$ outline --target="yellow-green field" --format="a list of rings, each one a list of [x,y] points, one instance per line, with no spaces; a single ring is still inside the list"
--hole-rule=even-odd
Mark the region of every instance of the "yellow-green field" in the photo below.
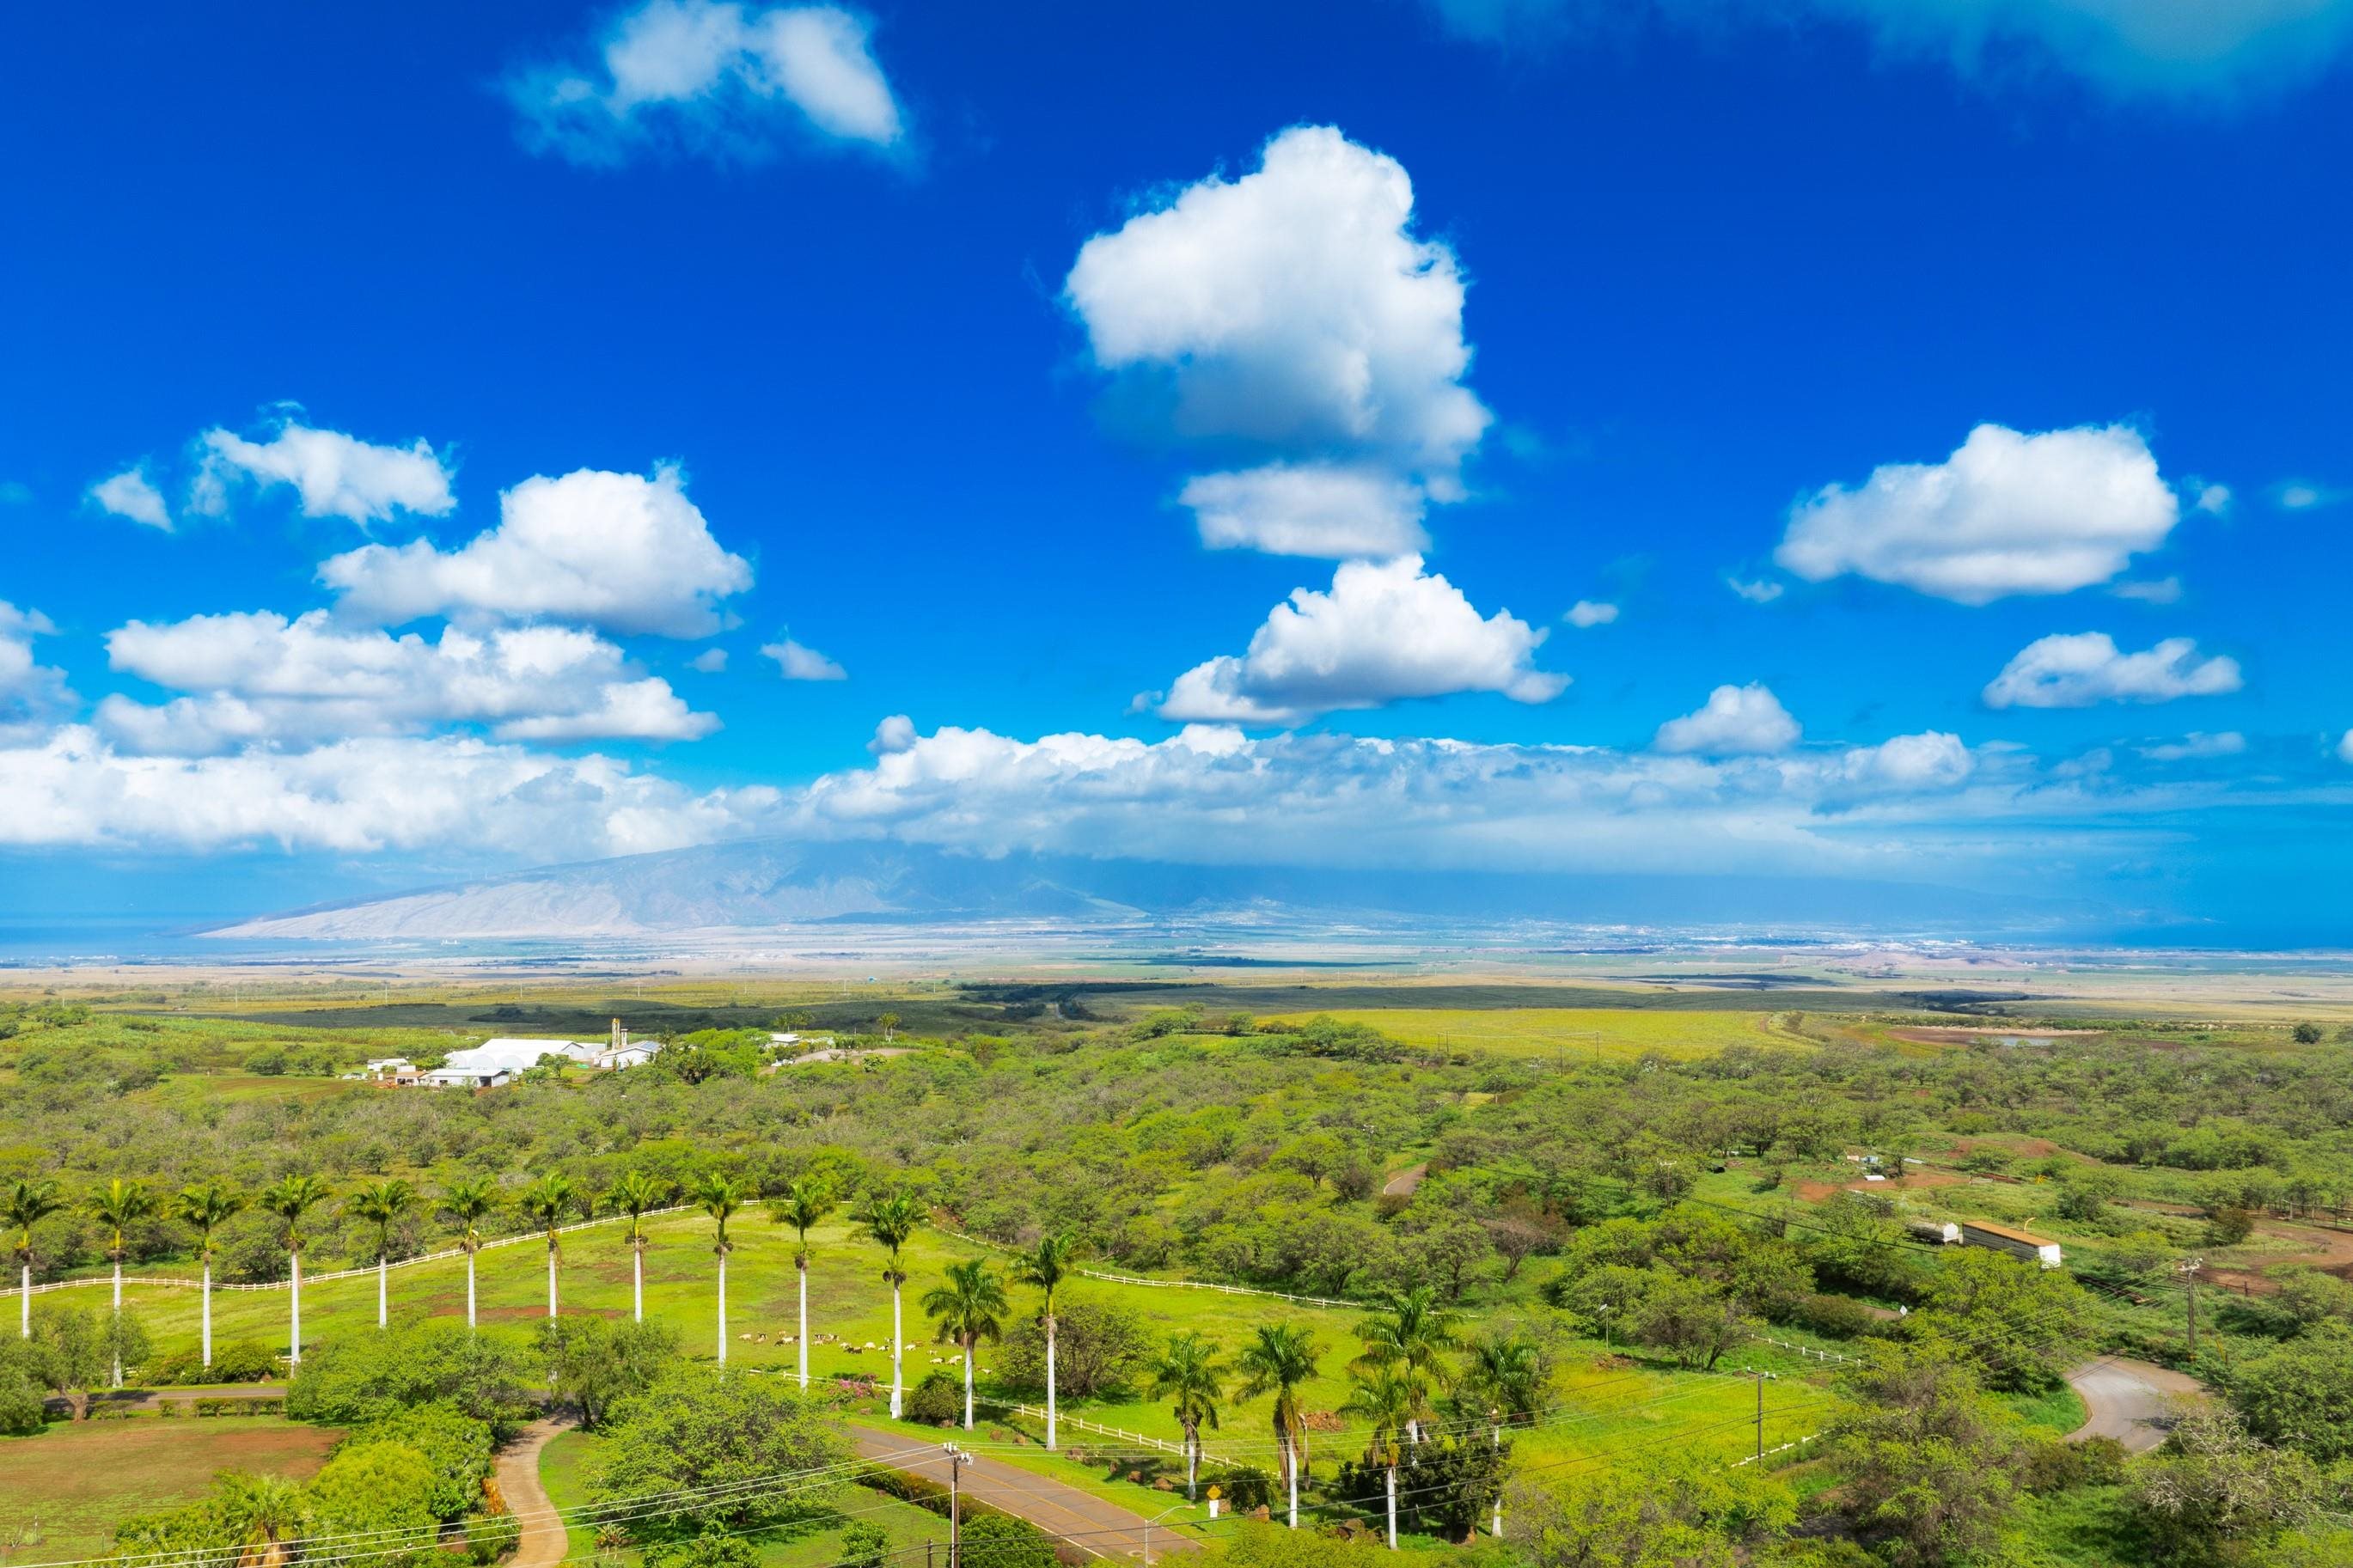
[[[1520,1058],[1575,1057],[1584,1059],[1628,1059],[1654,1052],[1676,1060],[1700,1058],[1736,1044],[1803,1046],[1818,1043],[1785,1027],[1786,1015],[1765,1011],[1736,1012],[1621,1009],[1423,1009],[1402,1007],[1340,1011],[1325,1015],[1341,1022],[1368,1026],[1400,1042],[1416,1047]],[[1282,1015],[1286,1021],[1303,1022],[1313,1014]]]
[[[207,1490],[217,1469],[239,1468],[306,1479],[319,1469],[341,1432],[269,1417],[227,1417],[169,1422],[150,1418],[52,1426],[33,1436],[0,1437],[0,1563],[59,1562],[100,1555],[112,1548],[116,1523],[130,1514],[157,1510],[192,1500]]]

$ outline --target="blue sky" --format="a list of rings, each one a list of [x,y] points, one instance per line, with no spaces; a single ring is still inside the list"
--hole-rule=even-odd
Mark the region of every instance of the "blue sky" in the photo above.
[[[2061,886],[2140,928],[2340,941],[2353,709],[2341,624],[2353,404],[2342,187],[2353,135],[2353,3],[2256,0],[2218,20],[2188,0],[1674,0],[1605,8],[1525,0],[1389,0],[1363,6],[268,6],[28,18],[0,94],[8,353],[0,356],[0,911],[111,901],[222,913],[528,864],[776,832],[1187,858]]]

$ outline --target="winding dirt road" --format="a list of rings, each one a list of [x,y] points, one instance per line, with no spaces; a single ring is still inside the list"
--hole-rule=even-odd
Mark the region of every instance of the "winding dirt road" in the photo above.
[[[506,1561],[505,1568],[554,1568],[565,1560],[569,1540],[564,1521],[555,1516],[539,1476],[542,1451],[554,1436],[574,1425],[569,1419],[543,1419],[527,1426],[496,1459],[495,1479],[509,1511],[522,1520],[522,1535],[516,1552]]]

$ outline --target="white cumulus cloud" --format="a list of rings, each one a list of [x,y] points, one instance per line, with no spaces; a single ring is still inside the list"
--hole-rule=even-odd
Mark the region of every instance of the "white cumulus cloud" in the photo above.
[[[2108,581],[2126,570],[2134,554],[2161,545],[2178,520],[2180,506],[2140,435],[2127,426],[2082,427],[2031,435],[1991,424],[1978,426],[1945,463],[1882,465],[1857,489],[1831,484],[1794,506],[1776,562],[1799,576],[1817,582],[1851,573],[1974,606],[2012,595],[2063,593]]]
[[[715,157],[749,160],[765,157],[791,140],[888,149],[902,145],[907,132],[901,105],[871,49],[869,22],[854,12],[831,5],[759,6],[705,0],[649,0],[615,20],[602,39],[595,66],[534,68],[513,75],[507,86],[527,146],[585,164],[617,164],[641,152],[681,151]]]
[[[1402,555],[1425,550],[1429,542],[1422,522],[1427,499],[1420,486],[1374,469],[1329,463],[1273,463],[1245,471],[1206,474],[1191,479],[1180,492],[1178,501],[1194,511],[1202,542],[1211,548],[1248,548],[1278,554],[1326,558]]]
[[[2164,762],[2211,759],[2244,753],[2247,742],[2238,731],[2210,732],[2193,731],[2176,741],[2150,744],[2139,748],[2140,755],[2152,761]]]
[[[723,672],[727,668],[728,655],[726,649],[714,647],[702,651],[689,661],[689,667],[699,672],[707,674]]]
[[[1722,685],[1715,689],[1704,704],[1695,712],[1666,721],[1659,730],[1653,742],[1659,751],[1723,756],[1773,753],[1786,750],[1798,741],[1801,729],[1769,689],[1757,682],[1744,686]]]
[[[840,664],[787,637],[778,642],[762,646],[761,655],[776,661],[784,679],[801,681],[839,681],[847,679],[847,671]]]
[[[1413,233],[1413,185],[1403,165],[1325,125],[1284,130],[1264,147],[1259,168],[1234,180],[1213,174],[1083,245],[1066,280],[1066,299],[1084,328],[1094,363],[1117,378],[1114,400],[1166,438],[1262,457],[1256,471],[1208,475],[1181,499],[1197,510],[1208,542],[1325,557],[1387,554],[1419,547],[1422,503],[1460,497],[1459,467],[1492,422],[1489,411],[1463,384],[1472,353],[1461,326],[1465,283],[1451,248]]]
[[[2193,638],[2168,638],[2140,653],[2124,654],[2107,633],[2047,636],[2029,645],[1984,689],[1983,699],[1991,708],[2081,708],[2109,701],[2159,702],[2194,696],[2226,694],[2242,689],[2242,676],[2237,661],[2226,656],[2201,657]]]
[[[213,755],[257,742],[311,745],[356,736],[418,733],[448,724],[483,723],[501,738],[554,741],[603,738],[666,741],[697,739],[719,727],[715,716],[692,711],[664,681],[631,671],[620,647],[586,630],[547,626],[503,627],[482,636],[447,626],[437,640],[340,626],[322,610],[290,620],[269,611],[204,616],[169,624],[127,623],[107,637],[111,668],[185,695],[152,706],[118,694],[100,703],[100,725],[117,744],[150,753]]]
[[[144,465],[138,465],[95,483],[88,492],[90,500],[106,512],[168,532],[173,530],[173,521],[164,497],[145,473]]]
[[[189,503],[193,510],[217,517],[227,510],[231,485],[247,480],[264,488],[281,484],[294,487],[306,517],[337,516],[361,525],[388,520],[400,510],[425,516],[443,516],[455,508],[448,467],[429,443],[420,438],[407,447],[372,444],[342,432],[311,427],[288,418],[264,441],[250,440],[225,428],[212,429],[201,438],[203,456]]]
[[[63,670],[38,663],[34,648],[34,637],[56,635],[56,626],[38,611],[22,609],[0,599],[0,742],[37,732],[44,721],[73,702]],[[0,811],[5,811],[5,796],[0,796]]]
[[[1726,576],[1725,584],[1736,596],[1748,603],[1761,605],[1772,603],[1781,597],[1786,590],[1781,584],[1767,579],[1746,580],[1735,576]]]
[[[1579,600],[1563,616],[1569,625],[1582,629],[1612,624],[1620,618],[1620,607],[1613,603]]]
[[[1567,677],[1533,668],[1533,657],[1547,635],[1504,611],[1484,618],[1444,576],[1426,573],[1418,555],[1384,562],[1346,562],[1337,568],[1329,592],[1300,588],[1270,613],[1242,656],[1220,656],[1183,673],[1157,706],[1163,718],[1289,727],[1331,711],[1376,708],[1396,700],[1474,691],[1498,692],[1519,702],[1547,702],[1567,687]]]
[[[550,617],[584,623],[617,632],[694,638],[722,628],[721,601],[751,586],[751,566],[716,543],[701,511],[687,498],[679,468],[665,464],[650,477],[584,469],[559,478],[535,477],[503,493],[501,523],[457,550],[443,551],[423,538],[400,546],[372,544],[331,558],[319,568],[319,579],[339,595],[342,613],[391,626],[434,615],[480,620]]]

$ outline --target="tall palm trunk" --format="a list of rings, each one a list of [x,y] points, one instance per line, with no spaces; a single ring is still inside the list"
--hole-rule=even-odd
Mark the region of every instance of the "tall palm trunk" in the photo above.
[[[1503,1517],[1503,1495],[1499,1479],[1497,1490],[1493,1500],[1491,1527],[1491,1535],[1500,1540],[1502,1535]],[[1500,1451],[1500,1424],[1492,1428],[1493,1446]]]
[[[968,1335],[963,1337],[965,1398],[964,1428],[969,1432],[974,1428],[975,1421],[974,1401],[974,1364],[976,1358],[976,1338]]]
[[[201,1296],[201,1323],[202,1363],[208,1370],[212,1363],[212,1317],[210,1298],[212,1286],[210,1253],[207,1249],[203,1260]]]
[[[807,1260],[804,1258],[798,1260],[798,1331],[797,1341],[799,1386],[805,1393],[808,1386]]]
[[[643,1317],[643,1245],[641,1237],[633,1242],[633,1321],[642,1324]]]
[[[381,1331],[388,1326],[388,1256],[380,1250],[379,1258],[378,1326]]]
[[[548,1315],[552,1320],[558,1315],[557,1285],[557,1248],[551,1237],[547,1258],[547,1286]]]
[[[892,1282],[893,1327],[892,1346],[892,1383],[889,1413],[893,1420],[901,1417],[902,1405],[901,1363],[902,1335],[901,1280],[894,1277]]]
[[[1187,1476],[1187,1489],[1188,1502],[1196,1500],[1199,1449],[1198,1423],[1187,1421],[1185,1427]]]
[[[725,1253],[721,1253],[718,1259],[717,1344],[717,1361],[723,1368],[727,1361],[726,1271]]]
[[[291,1268],[291,1288],[290,1337],[290,1362],[298,1368],[301,1360],[301,1272],[299,1249],[290,1253]]]
[[[1050,1453],[1057,1450],[1057,1415],[1058,1411],[1056,1373],[1057,1318],[1050,1312],[1045,1319],[1046,1341],[1046,1373],[1047,1391],[1046,1445]]]
[[[119,1247],[113,1256],[112,1286],[112,1301],[114,1313],[119,1321],[123,1308],[121,1256]],[[117,1347],[112,1363],[112,1386],[119,1388],[122,1385],[123,1376],[117,1335]]]
[[[31,1273],[29,1255],[22,1261],[21,1273],[20,1312],[20,1338],[30,1339],[30,1317]]]
[[[1299,1488],[1298,1459],[1295,1439],[1286,1432],[1283,1447],[1284,1462],[1287,1474],[1289,1499],[1288,1526],[1294,1531],[1298,1526],[1298,1497]]]
[[[476,1328],[476,1249],[470,1246],[466,1249],[467,1262],[467,1321],[470,1332]]]
[[[1386,1470],[1387,1509],[1387,1539],[1388,1549],[1396,1551],[1398,1544],[1397,1503],[1397,1467],[1393,1462]]]

